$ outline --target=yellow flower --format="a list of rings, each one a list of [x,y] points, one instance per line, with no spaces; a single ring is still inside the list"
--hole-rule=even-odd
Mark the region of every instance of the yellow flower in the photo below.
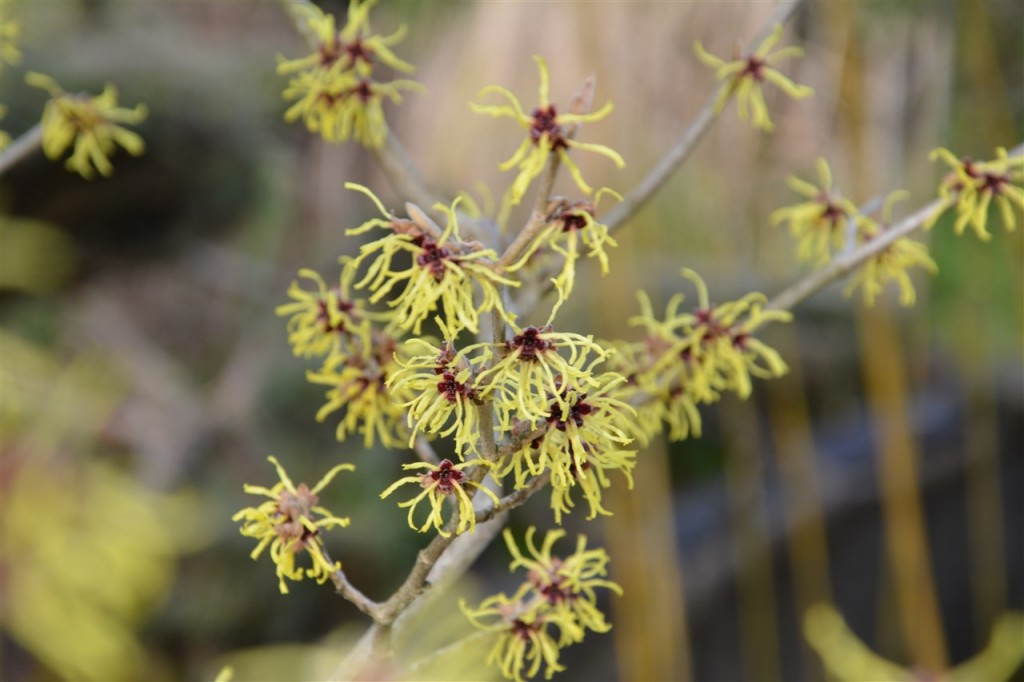
[[[400,72],[411,73],[414,69],[412,65],[400,59],[389,48],[403,39],[406,32],[404,25],[388,36],[373,35],[369,23],[369,10],[377,4],[377,0],[354,1],[349,3],[346,25],[340,32],[336,30],[335,16],[325,13],[313,3],[296,3],[296,8],[305,14],[305,27],[320,41],[317,49],[306,57],[290,60],[280,59],[277,69],[278,74],[286,74],[311,69],[340,73],[352,68],[364,77],[371,74],[376,60]]]
[[[752,114],[752,124],[756,127],[769,132],[774,128],[769,116],[762,89],[764,80],[774,84],[795,100],[811,96],[814,91],[810,87],[796,84],[771,66],[782,59],[802,56],[803,50],[795,45],[769,53],[782,35],[783,25],[778,23],[772,34],[761,43],[751,55],[731,61],[726,61],[707,52],[698,40],[695,44],[695,52],[703,63],[716,69],[716,78],[728,84],[719,91],[715,104],[715,114],[720,113],[731,96],[735,94],[740,117],[747,121]]]
[[[807,197],[808,201],[775,210],[770,217],[772,224],[788,223],[791,235],[798,240],[797,258],[801,261],[810,261],[816,268],[826,264],[834,254],[842,251],[847,243],[847,233],[851,228],[851,220],[854,229],[858,229],[866,219],[852,202],[832,189],[832,175],[827,163],[822,157],[816,161],[821,184],[820,188],[794,176],[787,177],[787,183],[794,191]]]
[[[609,514],[601,504],[602,490],[610,486],[606,471],[619,470],[632,488],[631,471],[635,464],[635,451],[624,449],[632,440],[620,425],[636,413],[631,406],[609,395],[625,379],[610,372],[595,378],[597,390],[582,392],[563,389],[550,396],[545,432],[513,453],[498,466],[497,477],[513,473],[517,489],[525,485],[529,476],[537,476],[549,470],[552,490],[551,504],[557,523],[561,523],[561,515],[572,509],[571,490],[579,485],[590,508],[589,520],[600,514]]]
[[[486,659],[486,665],[495,665],[506,678],[519,682],[535,676],[544,665],[545,679],[551,679],[554,673],[567,669],[559,663],[559,645],[549,632],[549,627],[552,623],[543,616],[541,603],[537,602],[532,608],[525,610],[517,599],[511,599],[502,593],[485,599],[477,609],[469,609],[463,600],[459,601],[460,608],[473,625],[485,631],[495,633],[497,637]]]
[[[334,572],[340,570],[341,564],[328,559],[319,531],[335,527],[347,527],[351,521],[347,518],[339,518],[318,504],[317,493],[327,486],[339,471],[354,471],[352,464],[335,465],[311,490],[304,482],[296,487],[275,457],[267,457],[276,469],[280,480],[271,488],[249,485],[244,486],[245,493],[264,496],[270,498],[258,506],[243,509],[231,517],[233,521],[244,521],[240,530],[242,535],[258,539],[259,543],[250,556],[255,560],[269,545],[271,558],[276,563],[280,592],[289,593],[285,579],[299,581],[306,577],[315,579],[321,584],[327,581]],[[304,569],[296,565],[296,554],[303,549],[311,556],[312,566]]]
[[[455,529],[456,535],[475,530],[476,516],[471,497],[466,490],[466,486],[472,486],[490,497],[495,505],[499,504],[498,498],[487,487],[466,478],[463,469],[471,466],[486,465],[485,460],[478,459],[454,465],[449,459],[444,459],[437,465],[425,462],[419,462],[403,465],[404,470],[427,469],[426,473],[401,478],[381,493],[381,499],[385,498],[404,484],[415,483],[422,487],[422,491],[412,499],[399,503],[398,507],[408,507],[408,523],[410,527],[423,533],[433,526],[443,537],[449,537],[450,533],[444,529],[445,522],[441,510],[449,497],[455,497],[458,511],[458,522]],[[420,502],[426,498],[430,500],[431,510],[425,522],[418,528],[414,518],[415,510]]]
[[[424,339],[410,339],[404,343],[408,360],[397,360],[400,368],[389,377],[387,384],[392,391],[406,393],[416,396],[403,405],[409,412],[409,423],[413,428],[410,446],[418,433],[436,434],[445,437],[455,433],[455,451],[462,458],[467,450],[475,452],[475,445],[479,437],[478,405],[485,399],[485,393],[476,382],[477,366],[486,361],[490,354],[470,358],[470,352],[482,348],[486,349],[486,344],[476,344],[460,351],[456,350],[453,335],[441,318],[435,318],[445,337],[438,348]],[[423,349],[416,355],[415,348]]]
[[[896,240],[874,255],[856,270],[844,292],[848,297],[858,286],[862,288],[865,306],[872,306],[876,297],[889,282],[897,282],[900,292],[900,303],[905,306],[912,306],[916,299],[916,294],[907,270],[914,267],[921,267],[934,275],[938,270],[937,266],[930,256],[926,245],[908,238],[902,238]],[[894,201],[909,195],[905,190],[891,193],[883,210],[883,222],[881,226],[873,221],[868,220],[861,223],[857,236],[858,245],[866,244],[884,232],[891,223],[891,208]]]
[[[146,107],[140,104],[133,109],[117,107],[117,90],[113,84],[107,84],[102,94],[96,97],[67,94],[51,77],[30,71],[26,76],[27,84],[49,91],[52,98],[45,106],[42,118],[42,148],[47,157],[54,160],[60,157],[68,147],[74,144],[74,149],[65,166],[90,180],[93,176],[93,167],[106,177],[114,171],[109,159],[118,145],[137,157],[144,151],[144,143],[139,135],[117,124],[121,123],[138,124],[146,118]]]
[[[547,421],[554,400],[563,411],[569,409],[568,392],[580,394],[599,385],[590,374],[593,366],[609,356],[609,352],[597,345],[590,336],[555,331],[549,326],[520,329],[513,324],[515,334],[511,341],[506,341],[503,356],[478,375],[478,385],[493,395],[500,428],[508,430],[512,416],[531,422]],[[567,359],[560,354],[559,349],[568,351]]]
[[[385,387],[389,376],[400,368],[395,359],[398,342],[386,331],[370,328],[366,337],[347,354],[337,353],[329,356],[320,370],[307,372],[307,381],[329,386],[328,400],[317,413],[316,420],[322,423],[333,411],[344,410],[335,435],[340,442],[353,433],[363,433],[365,447],[371,447],[377,437],[385,447],[399,447],[409,439],[409,430],[405,424],[405,414],[402,405],[413,397],[408,390],[390,391]]]
[[[688,388],[688,369],[684,363],[679,363],[669,372],[652,371],[664,354],[676,345],[671,331],[663,338],[652,331],[652,335],[642,342],[613,344],[616,352],[610,359],[609,368],[625,377],[625,381],[616,386],[611,395],[635,408],[635,416],[623,420],[618,426],[645,446],[653,436],[662,432],[664,423],[669,427],[668,438],[674,441],[700,436],[702,424],[696,398]],[[652,314],[649,299],[641,292],[641,306],[652,330],[660,326]],[[676,308],[682,300],[681,295],[673,298]],[[665,319],[672,319],[674,313],[669,312]],[[717,399],[716,393],[710,399]]]
[[[547,679],[564,668],[558,663],[559,651],[562,647],[582,641],[587,630],[606,633],[611,627],[597,607],[597,589],[607,589],[621,595],[623,590],[615,583],[606,579],[608,556],[603,549],[586,550],[586,536],[578,536],[576,551],[565,559],[552,555],[553,544],[566,534],[561,530],[549,531],[539,549],[534,543],[535,527],[530,527],[526,534],[526,546],[531,556],[524,556],[508,528],[504,532],[504,539],[513,557],[510,569],[525,568],[528,578],[510,598],[503,593],[485,599],[477,609],[469,609],[462,600],[459,607],[475,626],[498,635],[487,659],[488,664],[496,663],[505,677],[519,681],[536,675],[544,665]],[[557,641],[550,630],[556,628],[559,634]]]
[[[276,307],[276,313],[281,316],[290,315],[287,325],[290,343],[296,356],[309,357],[325,356],[333,352],[348,353],[351,349],[342,351],[343,341],[348,337],[359,337],[364,344],[368,344],[369,329],[367,321],[367,313],[363,308],[362,302],[351,298],[351,269],[343,269],[338,287],[328,288],[322,277],[315,271],[304,268],[299,270],[299,276],[312,281],[316,288],[314,292],[306,291],[296,280],[291,283],[288,293],[293,302]]]
[[[6,20],[0,20],[0,72],[2,72],[3,62],[15,66],[20,63],[21,57],[21,53],[17,43],[20,33],[20,27],[16,21],[8,19]]]
[[[448,222],[442,231],[424,221],[430,220],[416,209],[412,209],[418,222],[398,219],[388,213],[375,195],[365,187],[346,182],[346,188],[363,192],[372,199],[387,220],[372,219],[346,234],[361,234],[375,227],[390,229],[391,234],[363,246],[359,255],[350,265],[356,269],[369,260],[366,275],[354,286],[371,290],[370,302],[377,302],[388,296],[397,285],[404,285],[402,292],[387,302],[395,311],[395,323],[401,328],[419,335],[422,322],[440,307],[444,318],[455,334],[462,329],[479,332],[479,313],[494,310],[511,323],[512,317],[505,311],[499,286],[518,286],[519,283],[496,274],[494,263],[499,259],[493,249],[485,249],[476,243],[466,243],[461,240],[455,209],[458,199],[449,207],[439,204],[434,207],[445,214]],[[399,255],[408,254],[411,258],[403,269],[394,269],[397,263],[406,264]],[[483,296],[478,304],[474,300],[474,293],[477,286]]]
[[[480,95],[496,93],[508,99],[510,105],[482,105],[471,103],[472,111],[495,117],[511,117],[528,131],[528,136],[509,159],[498,167],[503,170],[518,166],[519,172],[511,187],[511,199],[513,203],[519,203],[532,181],[541,174],[551,154],[556,154],[559,160],[565,164],[580,190],[589,195],[592,189],[584,180],[578,166],[569,158],[569,149],[580,149],[595,152],[609,158],[621,169],[626,164],[619,154],[607,146],[577,141],[571,137],[577,125],[604,119],[612,111],[612,103],[608,103],[598,111],[589,114],[559,113],[557,106],[549,101],[549,73],[545,62],[540,56],[533,56],[540,72],[539,105],[526,114],[517,98],[508,90],[499,86],[489,86],[480,91]]]
[[[1010,232],[1016,228],[1015,209],[1024,211],[1024,189],[1020,185],[1024,177],[1024,156],[1009,157],[1005,148],[996,149],[996,159],[984,162],[975,162],[968,159],[959,159],[948,150],[943,148],[935,149],[930,156],[931,160],[942,159],[955,170],[939,185],[939,196],[949,201],[955,193],[957,218],[954,227],[956,234],[961,234],[969,224],[981,240],[988,241],[992,237],[986,229],[989,205],[994,201],[999,208],[1005,228]],[[941,214],[941,210],[931,217],[926,226],[930,228]]]
[[[292,122],[301,118],[310,132],[319,133],[329,142],[343,142],[353,138],[369,149],[380,148],[386,140],[388,130],[383,111],[382,102],[386,97],[396,104],[402,101],[401,91],[421,89],[419,84],[408,80],[396,80],[389,82],[377,82],[348,71],[336,76],[317,72],[303,72],[292,79],[282,95],[288,100],[297,100],[284,114],[285,121]]]
[[[765,295],[751,292],[739,300],[716,305],[710,305],[706,285],[694,271],[684,267],[681,274],[694,283],[698,291],[698,308],[692,313],[679,313],[678,308],[683,299],[680,294],[671,299],[664,322],[657,320],[645,295],[641,294],[642,314],[632,319],[630,324],[648,329],[649,343],[657,349],[657,359],[648,370],[661,387],[667,388],[670,394],[679,388],[689,392],[694,402],[714,402],[722,391],[732,390],[745,399],[751,392],[751,377],[766,378],[779,377],[787,371],[787,367],[777,352],[752,335],[764,323],[772,321],[788,322],[792,315],[786,311],[764,310]]]
[[[603,188],[597,192],[594,202],[586,201],[571,202],[565,199],[554,211],[549,222],[523,254],[518,262],[505,269],[515,271],[525,266],[543,246],[549,248],[564,257],[562,267],[558,275],[552,280],[559,294],[560,303],[565,301],[571,293],[575,282],[575,262],[580,256],[580,244],[590,249],[585,256],[598,258],[603,276],[608,273],[609,265],[605,247],[618,245],[609,233],[608,227],[595,220],[596,205],[603,194],[609,194],[621,201],[622,197],[609,188]]]
[[[316,50],[307,56],[292,60],[279,59],[278,74],[296,73],[282,94],[286,100],[298,100],[285,112],[285,121],[292,122],[301,118],[309,131],[320,134],[329,142],[343,142],[353,138],[368,148],[381,148],[387,137],[388,130],[381,103],[386,98],[397,104],[401,102],[401,90],[423,89],[418,83],[400,79],[387,82],[372,76],[377,61],[399,71],[411,72],[413,67],[396,56],[389,47],[404,37],[405,27],[386,37],[372,34],[369,23],[369,12],[377,0],[349,3],[347,24],[340,32],[336,30],[334,16],[324,13],[314,5],[303,3],[289,8],[301,17],[304,28],[319,42]]]

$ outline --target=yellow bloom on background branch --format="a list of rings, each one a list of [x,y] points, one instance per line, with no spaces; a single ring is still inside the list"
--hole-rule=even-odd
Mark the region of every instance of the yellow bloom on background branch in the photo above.
[[[88,180],[93,177],[94,169],[104,176],[112,175],[113,167],[109,160],[119,145],[135,157],[143,153],[145,144],[140,136],[118,124],[139,124],[147,115],[146,107],[140,104],[133,109],[118,107],[116,86],[108,84],[100,96],[74,95],[65,93],[52,77],[30,71],[25,77],[28,84],[48,91],[53,97],[45,106],[42,118],[42,148],[47,157],[53,160],[59,159],[68,147],[75,146],[65,166]]]
[[[604,119],[611,111],[613,106],[610,102],[594,113],[559,113],[557,106],[549,101],[549,73],[545,62],[540,56],[533,56],[540,72],[539,105],[526,114],[517,98],[508,90],[500,86],[489,86],[480,91],[481,96],[491,93],[499,94],[509,101],[509,105],[491,105],[469,104],[474,112],[496,117],[510,117],[528,131],[528,136],[520,145],[511,157],[498,167],[503,171],[518,166],[519,172],[512,185],[511,198],[513,203],[519,203],[533,180],[540,175],[552,154],[565,164],[580,190],[589,195],[592,189],[584,180],[578,167],[567,154],[570,149],[580,149],[595,152],[609,158],[621,169],[626,163],[617,152],[605,145],[577,142],[572,136],[577,125]]]
[[[845,290],[846,295],[850,295],[858,287],[862,288],[864,304],[870,307],[888,283],[896,282],[900,292],[899,302],[905,306],[912,306],[916,300],[916,293],[907,271],[912,268],[920,267],[932,274],[938,273],[938,267],[929,255],[926,244],[901,237],[871,257],[854,272]],[[864,245],[881,235],[892,223],[891,215],[893,202],[910,195],[902,190],[890,194],[886,201],[882,212],[883,222],[879,224],[871,220],[864,220],[858,224],[857,245]]]
[[[750,120],[755,127],[771,132],[774,128],[769,116],[762,89],[764,81],[772,83],[795,100],[812,96],[814,91],[811,87],[797,84],[777,71],[772,65],[781,60],[804,55],[801,47],[789,46],[773,52],[771,50],[782,36],[783,24],[778,24],[772,34],[761,43],[752,54],[744,58],[727,61],[707,52],[699,40],[695,44],[695,52],[703,63],[716,69],[716,78],[727,84],[719,91],[715,104],[715,114],[721,113],[730,98],[735,95],[740,116],[745,120]]]
[[[0,72],[2,72],[4,63],[15,66],[20,63],[22,55],[17,43],[20,33],[20,27],[17,21],[8,19],[0,20]]]
[[[986,228],[989,206],[994,202],[999,209],[1006,231],[1013,231],[1016,226],[1015,212],[1024,211],[1024,187],[1020,186],[1024,178],[1024,155],[1009,157],[1005,147],[996,149],[996,159],[983,162],[975,162],[968,159],[959,159],[947,149],[941,148],[934,150],[929,157],[933,160],[941,159],[953,168],[953,172],[943,180],[939,187],[939,196],[951,202],[955,194],[955,207],[957,218],[954,224],[954,230],[959,236],[969,225],[981,240],[986,241],[992,238]],[[945,208],[930,219],[926,227],[932,227]]]
[[[388,130],[383,111],[383,100],[388,99],[397,104],[401,102],[403,90],[422,90],[422,86],[413,81],[400,79],[388,81],[372,77],[376,66],[382,64],[400,72],[412,72],[413,66],[395,56],[390,47],[400,41],[406,32],[404,26],[389,36],[380,36],[372,33],[369,23],[369,11],[376,4],[375,0],[363,2],[354,1],[349,4],[347,22],[340,32],[336,30],[335,18],[309,3],[298,3],[289,7],[303,30],[318,42],[316,50],[307,56],[290,60],[279,58],[278,74],[295,74],[282,94],[286,100],[296,100],[285,113],[285,121],[292,122],[301,118],[309,131],[320,134],[329,142],[343,142],[353,138],[368,148],[380,148],[387,138]]]
[[[458,522],[455,529],[456,535],[475,530],[476,516],[471,497],[465,487],[471,486],[487,495],[495,505],[499,504],[498,498],[486,487],[467,478],[463,470],[468,467],[480,465],[486,466],[485,461],[480,459],[454,464],[446,458],[437,465],[425,462],[419,462],[403,465],[404,470],[426,469],[426,473],[401,478],[380,494],[381,499],[385,498],[400,487],[408,483],[418,484],[423,490],[411,499],[401,503],[397,506],[409,509],[407,521],[410,527],[423,533],[433,526],[440,535],[447,537],[451,534],[444,529],[445,522],[441,511],[448,497],[454,497],[458,511]],[[414,517],[417,506],[425,499],[429,499],[430,511],[425,522],[417,527]]]
[[[822,157],[816,163],[821,185],[819,187],[794,176],[787,177],[787,183],[794,191],[807,197],[808,201],[777,209],[771,214],[770,219],[773,224],[787,223],[791,234],[798,241],[797,258],[801,261],[808,261],[817,267],[825,265],[837,253],[841,252],[847,243],[848,232],[855,231],[866,218],[860,214],[856,205],[833,189],[832,174],[827,163]]]
[[[339,518],[318,504],[317,493],[327,486],[339,471],[352,471],[356,468],[350,464],[335,465],[311,490],[304,482],[296,487],[275,457],[267,458],[276,468],[280,481],[271,488],[251,485],[243,486],[246,493],[265,496],[269,499],[256,507],[245,508],[233,516],[233,521],[244,521],[240,530],[242,535],[258,539],[259,543],[250,556],[255,560],[269,545],[271,558],[276,565],[280,591],[285,594],[289,592],[285,580],[301,581],[306,576],[322,584],[335,572],[340,570],[341,562],[332,562],[327,557],[320,531],[335,527],[347,527],[351,521],[347,518]],[[312,566],[305,568],[296,565],[296,554],[305,549],[312,559]]]

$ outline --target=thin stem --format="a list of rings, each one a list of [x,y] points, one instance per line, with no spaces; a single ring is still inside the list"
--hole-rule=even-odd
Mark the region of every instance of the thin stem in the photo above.
[[[642,181],[618,204],[599,220],[612,231],[635,215],[682,165],[705,134],[716,117],[715,104],[720,92],[732,86],[726,81],[712,93],[694,121]],[[786,0],[777,6],[751,42],[751,46],[757,46],[769,36],[777,24],[784,23],[791,17],[799,5],[801,0]]]
[[[476,515],[476,523],[483,523],[506,511],[523,505],[530,497],[543,488],[550,482],[550,470],[545,472],[529,480],[525,486],[514,491],[499,500],[499,504],[490,508],[478,511]]]
[[[552,153],[529,220],[500,258],[498,265],[503,268],[515,263],[540,231],[546,226],[549,213],[550,195],[560,164],[560,158],[557,153]]]
[[[381,605],[370,599],[353,585],[348,579],[343,570],[339,569],[331,572],[329,576],[336,589],[337,593],[375,620],[379,620],[378,615]],[[327,562],[332,565],[336,565],[325,548],[321,543],[320,550]]]
[[[20,161],[26,158],[41,145],[42,137],[42,123],[38,123],[13,141],[0,155],[0,175],[4,174]]]

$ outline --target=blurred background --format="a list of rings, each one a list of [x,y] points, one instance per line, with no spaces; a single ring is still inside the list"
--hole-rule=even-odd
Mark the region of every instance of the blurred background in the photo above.
[[[114,178],[87,182],[37,153],[0,178],[0,490],[3,505],[0,556],[0,678],[15,680],[209,680],[229,661],[242,679],[323,679],[367,619],[328,588],[302,582],[281,596],[268,558],[254,562],[230,515],[249,503],[241,484],[275,481],[265,456],[277,454],[295,479],[313,482],[340,460],[358,465],[321,495],[325,505],[354,522],[327,539],[355,585],[379,600],[400,584],[425,538],[404,526],[404,511],[376,498],[411,454],[334,441],[334,421],[314,421],[324,391],[303,378],[309,364],[291,355],[283,320],[274,314],[299,266],[337,276],[337,256],[359,249],[343,232],[371,216],[366,198],[340,189],[346,180],[368,185],[391,207],[402,206],[370,156],[357,145],[332,145],[284,121],[275,57],[308,53],[278,4],[265,2],[4,2],[2,19],[20,23],[22,62],[2,72],[3,128],[15,137],[37,121],[46,96],[22,82],[26,69],[49,73],[71,92],[118,84],[122,105],[148,104],[143,157],[116,156]],[[954,235],[945,218],[926,238],[941,273],[913,275],[919,302],[905,310],[890,295],[868,310],[836,285],[796,308],[796,322],[763,333],[792,368],[782,380],[758,383],[748,402],[727,398],[706,411],[703,437],[669,445],[658,440],[638,456],[636,491],[613,486],[606,505],[616,515],[589,522],[575,515],[566,524],[607,548],[625,597],[608,600],[613,630],[564,651],[565,680],[821,680],[826,672],[801,632],[804,615],[814,603],[832,604],[854,635],[882,657],[928,680],[982,651],[998,618],[1024,606],[1024,234],[994,227],[991,243]],[[913,193],[897,215],[928,202],[946,169],[926,159],[934,146],[982,160],[1024,138],[1024,5],[1012,2],[808,2],[788,25],[784,41],[807,49],[781,71],[815,88],[815,97],[797,103],[768,88],[775,134],[756,132],[728,107],[687,164],[631,223],[618,232],[609,276],[583,260],[575,296],[559,316],[559,329],[632,340],[636,289],[648,290],[657,307],[685,286],[680,266],[700,271],[718,302],[756,290],[772,295],[806,272],[786,231],[768,224],[770,210],[795,201],[784,177],[814,178],[814,158],[827,157],[839,188],[858,205],[900,187]],[[372,22],[382,34],[408,23],[410,36],[396,49],[427,89],[385,109],[395,133],[439,193],[499,194],[512,177],[497,170],[522,138],[516,125],[471,114],[467,105],[486,84],[504,84],[531,107],[538,85],[532,54],[548,59],[553,101],[564,102],[586,75],[597,74],[596,105],[613,100],[613,115],[584,129],[582,140],[610,145],[627,159],[623,172],[595,154],[577,158],[589,183],[628,192],[691,122],[716,84],[692,53],[695,39],[720,56],[748,43],[773,8],[770,2],[383,2]],[[458,588],[476,598],[509,585],[507,552],[499,541]],[[467,630],[452,600],[409,638],[424,653]],[[513,526],[552,525],[546,499],[536,499],[513,515]],[[449,675],[487,676],[479,667]]]

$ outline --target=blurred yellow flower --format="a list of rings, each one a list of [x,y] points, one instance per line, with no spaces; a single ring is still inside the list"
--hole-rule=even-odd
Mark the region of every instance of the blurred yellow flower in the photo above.
[[[312,292],[302,288],[298,281],[292,281],[287,294],[294,301],[276,307],[276,314],[283,316],[290,315],[287,325],[290,343],[296,356],[307,357],[320,357],[336,352],[351,352],[343,349],[347,337],[355,336],[365,340],[368,335],[368,314],[360,300],[351,297],[352,271],[346,267],[342,270],[339,285],[329,289],[322,277],[315,271],[304,268],[299,270],[299,276],[311,281],[317,288]]]
[[[353,70],[363,76],[371,75],[376,60],[398,71],[409,73],[414,70],[412,65],[398,58],[389,48],[402,40],[406,32],[404,25],[388,36],[373,35],[369,22],[369,12],[377,4],[377,0],[354,0],[349,3],[345,27],[340,32],[336,28],[335,16],[325,13],[313,3],[296,3],[295,10],[302,12],[306,28],[319,42],[317,49],[306,57],[290,60],[280,59],[277,69],[278,74],[287,74],[310,69],[315,69],[337,73]]]
[[[916,300],[916,293],[907,270],[919,266],[934,275],[939,269],[929,255],[927,245],[907,238],[899,238],[871,257],[854,272],[845,290],[845,295],[850,295],[858,286],[862,289],[864,304],[870,307],[888,283],[896,281],[900,292],[899,302],[905,306],[912,306]],[[857,246],[864,245],[881,235],[891,224],[891,206],[897,200],[910,194],[903,190],[890,194],[883,209],[883,221],[881,225],[871,220],[862,221],[857,232]]]
[[[1015,211],[1024,210],[1024,187],[1019,186],[1024,179],[1024,155],[1009,157],[1005,147],[996,149],[996,158],[990,161],[976,162],[966,159],[959,159],[947,149],[939,148],[931,152],[930,159],[942,159],[953,168],[953,172],[943,180],[939,187],[939,196],[950,201],[955,195],[955,206],[957,217],[954,227],[956,234],[962,234],[967,226],[971,226],[980,239],[987,241],[992,238],[986,227],[989,206],[994,201],[999,208],[1004,226],[1008,232],[1016,228]],[[926,226],[930,228],[944,211],[945,207],[932,216]]]
[[[19,65],[21,58],[21,52],[18,46],[17,42],[20,35],[20,27],[16,20],[9,19],[2,19],[0,22],[0,72],[2,72],[4,62],[13,66]]]
[[[277,470],[280,481],[270,488],[245,484],[244,489],[246,493],[270,498],[258,506],[243,509],[232,517],[232,521],[242,521],[241,534],[260,541],[250,556],[255,560],[269,545],[271,557],[275,564],[281,593],[288,594],[288,588],[285,579],[300,581],[306,576],[322,584],[334,573],[340,569],[341,564],[328,559],[320,532],[335,527],[347,527],[351,521],[347,518],[338,518],[318,503],[317,493],[327,486],[339,471],[355,471],[352,464],[341,464],[334,467],[311,489],[303,482],[297,488],[276,458],[272,456],[267,458]],[[303,568],[296,565],[296,554],[304,550],[311,556],[312,566]]]
[[[399,104],[402,90],[422,89],[419,84],[408,80],[385,81],[371,77],[378,62],[402,72],[412,72],[413,66],[395,56],[390,47],[401,40],[405,32],[404,26],[388,37],[373,34],[369,24],[369,12],[377,0],[349,2],[346,26],[339,32],[336,28],[334,15],[326,14],[312,3],[296,3],[288,7],[298,18],[301,28],[318,43],[314,52],[302,58],[287,60],[279,57],[278,74],[295,74],[282,94],[286,100],[298,100],[285,112],[285,121],[292,122],[301,118],[311,132],[319,133],[330,142],[343,142],[352,138],[369,148],[380,148],[386,140],[388,131],[382,108],[384,98]]]
[[[141,136],[117,124],[139,124],[147,115],[146,107],[140,104],[133,109],[117,107],[117,88],[109,83],[98,97],[65,93],[51,77],[31,71],[25,77],[28,84],[48,91],[52,98],[45,106],[42,118],[42,145],[44,153],[52,160],[59,159],[68,147],[74,145],[72,154],[66,163],[66,167],[87,179],[91,179],[96,169],[101,175],[108,176],[114,171],[109,159],[119,145],[132,155],[138,156],[145,150]]]
[[[852,202],[833,190],[831,172],[827,163],[822,157],[816,161],[821,184],[820,188],[794,176],[787,177],[787,183],[794,191],[807,197],[808,201],[777,209],[771,214],[770,219],[773,224],[788,223],[790,234],[798,240],[797,257],[800,261],[809,261],[816,267],[824,266],[835,254],[843,250],[847,242],[848,232],[855,232],[866,219]]]
[[[351,434],[362,433],[365,446],[370,448],[378,437],[384,447],[400,447],[411,437],[402,405],[414,397],[408,389],[389,391],[386,386],[387,379],[400,368],[395,359],[399,344],[389,332],[369,328],[363,341],[349,353],[337,353],[328,357],[320,370],[307,372],[307,381],[328,386],[327,401],[317,413],[316,420],[320,423],[335,411],[342,410],[343,414],[336,430],[336,438],[342,442]]]
[[[444,529],[445,523],[442,510],[446,500],[453,497],[458,511],[458,520],[455,530],[456,534],[474,531],[476,522],[476,515],[471,497],[466,488],[470,486],[484,493],[497,505],[499,501],[495,495],[483,485],[467,479],[463,470],[472,466],[487,466],[487,462],[479,458],[458,464],[453,464],[449,459],[444,459],[437,465],[425,462],[419,462],[402,465],[404,470],[427,469],[423,474],[404,477],[395,482],[380,494],[382,500],[406,483],[415,483],[423,489],[420,493],[407,501],[399,503],[399,507],[408,508],[408,523],[410,527],[423,533],[433,526],[441,536],[447,537],[452,534]],[[430,511],[425,522],[418,527],[414,519],[415,511],[420,502],[426,498],[430,503]]]
[[[589,195],[592,189],[584,180],[578,167],[571,159],[568,152],[571,148],[595,152],[609,158],[621,169],[626,163],[617,152],[607,146],[576,141],[572,136],[575,127],[583,123],[598,121],[606,117],[613,110],[610,102],[595,113],[559,113],[557,106],[549,101],[549,73],[545,62],[540,56],[533,56],[540,72],[539,105],[526,114],[517,98],[508,89],[498,86],[489,86],[480,91],[481,96],[491,93],[499,94],[509,101],[509,105],[491,105],[469,104],[474,112],[496,117],[511,117],[528,132],[528,136],[520,145],[511,157],[498,167],[503,171],[518,166],[519,172],[511,187],[511,199],[514,204],[519,203],[533,180],[541,174],[551,154],[556,154],[558,159],[565,164],[580,190]]]
[[[61,679],[104,682],[108,680],[141,679],[147,658],[137,634],[148,615],[163,602],[171,587],[176,559],[194,545],[198,534],[199,508],[193,496],[169,496],[150,491],[122,472],[98,461],[78,462],[50,458],[36,450],[19,462],[12,459],[15,449],[4,450],[3,513],[0,517],[0,570],[3,576],[4,609],[0,609],[0,623],[4,633]]]
[[[730,97],[736,96],[739,115],[745,120],[751,119],[755,127],[771,132],[774,128],[769,116],[762,89],[764,81],[771,82],[792,98],[799,99],[811,96],[814,92],[811,87],[796,84],[771,66],[782,59],[802,56],[803,50],[796,46],[785,47],[772,53],[772,49],[782,36],[783,24],[777,24],[772,34],[761,43],[752,54],[743,58],[727,61],[708,53],[699,40],[695,44],[695,53],[704,64],[716,69],[716,78],[728,84],[719,91],[715,104],[715,114],[721,113]]]
[[[329,142],[344,142],[353,138],[368,148],[380,148],[386,140],[388,131],[382,104],[385,97],[396,104],[402,101],[402,90],[418,90],[422,87],[413,81],[399,79],[388,82],[373,81],[352,72],[331,76],[318,72],[303,72],[293,78],[282,94],[286,100],[297,100],[285,113],[284,118],[289,123],[301,118],[310,132],[319,133]]]

